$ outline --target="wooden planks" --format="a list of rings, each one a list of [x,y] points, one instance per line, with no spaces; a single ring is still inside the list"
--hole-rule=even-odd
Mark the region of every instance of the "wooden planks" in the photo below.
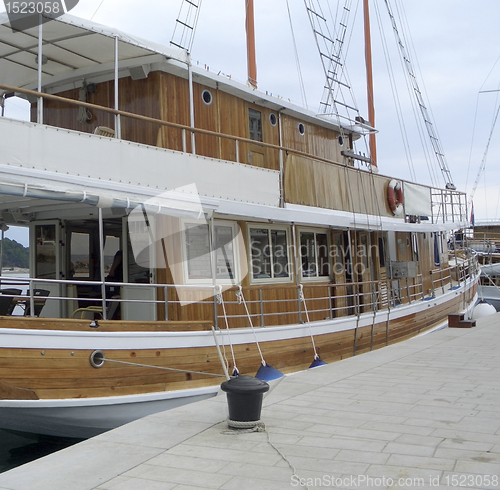
[[[344,166],[331,164],[296,155],[291,153],[286,160],[284,181],[286,202],[323,208],[374,215],[393,216],[388,206],[386,196],[386,189],[389,179],[384,177]]]

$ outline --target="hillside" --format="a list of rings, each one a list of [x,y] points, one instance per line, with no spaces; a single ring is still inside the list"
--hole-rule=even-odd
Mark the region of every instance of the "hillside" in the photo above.
[[[14,240],[10,240],[9,238],[4,238],[3,243],[3,268],[10,267],[29,268],[29,250],[25,247]]]

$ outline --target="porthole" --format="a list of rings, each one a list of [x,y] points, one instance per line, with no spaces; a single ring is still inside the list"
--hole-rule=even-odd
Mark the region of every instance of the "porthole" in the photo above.
[[[209,105],[211,104],[213,100],[211,92],[207,90],[204,90],[202,93],[202,98],[203,102],[207,105]]]
[[[301,135],[304,135],[305,133],[305,127],[303,123],[299,123],[298,126],[298,130]]]
[[[271,125],[274,127],[277,125],[277,118],[276,114],[272,113],[269,116],[269,120]]]
[[[338,142],[340,146],[343,146],[344,143],[342,135],[339,135],[338,138]]]

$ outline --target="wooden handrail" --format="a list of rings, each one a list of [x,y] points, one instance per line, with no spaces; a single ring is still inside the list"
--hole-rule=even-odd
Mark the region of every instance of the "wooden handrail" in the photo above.
[[[344,167],[346,165],[291,148],[258,141],[233,135],[193,127],[128,112],[77,100],[27,89],[20,88],[8,85],[0,84],[0,89],[23,94],[39,98],[40,97],[50,100],[95,110],[99,110],[110,114],[117,115],[159,125],[192,132],[205,135],[223,138],[244,143],[294,154],[326,163]],[[359,169],[352,168],[354,171]]]

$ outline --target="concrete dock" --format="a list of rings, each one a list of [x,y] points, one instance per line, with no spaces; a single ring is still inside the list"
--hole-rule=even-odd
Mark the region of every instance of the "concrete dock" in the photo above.
[[[7,472],[0,474],[0,490],[170,490],[219,489],[224,490],[314,488],[441,488],[500,489],[500,313],[478,321],[476,328],[445,329],[356,357],[286,377],[279,382],[265,399],[262,414],[265,430],[260,432],[234,431],[227,428],[227,404],[225,395],[145,418]]]

